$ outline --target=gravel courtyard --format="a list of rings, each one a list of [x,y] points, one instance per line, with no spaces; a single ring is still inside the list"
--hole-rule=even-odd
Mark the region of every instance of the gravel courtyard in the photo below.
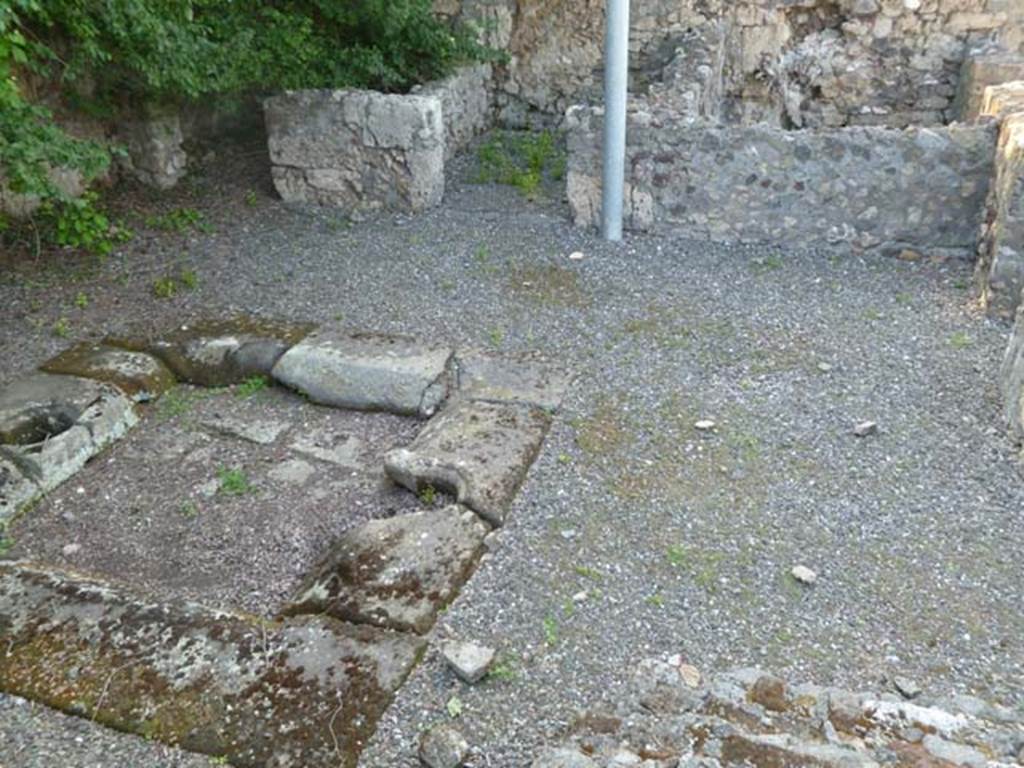
[[[327,210],[290,209],[273,199],[264,176],[232,177],[227,156],[183,202],[201,211],[210,231],[158,232],[139,223],[136,238],[96,270],[0,265],[0,384],[11,381],[78,339],[96,339],[143,319],[166,324],[235,311],[409,334],[470,346],[545,355],[572,370],[575,381],[492,553],[433,632],[498,647],[502,674],[471,687],[459,682],[432,649],[401,691],[362,760],[366,768],[413,768],[419,730],[460,710],[458,725],[478,751],[474,766],[525,766],[540,744],[557,737],[580,709],[622,696],[632,668],[644,657],[678,653],[703,671],[754,664],[798,679],[856,687],[902,674],[932,693],[958,691],[1024,707],[1024,563],[1024,476],[1001,427],[996,375],[1009,331],[972,306],[970,265],[636,237],[614,246],[572,226],[557,190],[532,203],[511,188],[473,183],[472,161],[465,159],[443,207],[415,217],[387,214],[352,223]],[[196,766],[204,762],[0,696],[0,767]],[[194,271],[195,288],[155,298],[154,280]],[[796,564],[815,570],[818,583],[808,588],[788,575]],[[875,434],[855,437],[853,428],[865,420],[878,423]]]

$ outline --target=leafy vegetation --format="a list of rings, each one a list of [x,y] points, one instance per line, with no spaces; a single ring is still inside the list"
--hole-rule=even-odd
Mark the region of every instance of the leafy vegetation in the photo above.
[[[240,398],[250,398],[263,391],[269,386],[269,380],[264,376],[260,375],[256,375],[246,379],[236,386],[235,395]]]
[[[145,107],[161,107],[218,95],[236,95],[288,88],[325,87],[365,87],[400,92],[415,84],[443,76],[463,61],[487,56],[470,27],[451,27],[434,15],[431,0],[274,0],[119,0],[115,2],[84,2],[80,0],[5,0],[0,3],[0,174],[9,190],[64,205],[68,198],[51,177],[54,167],[75,170],[87,181],[104,172],[111,162],[110,148],[69,136],[55,123],[53,113],[34,95],[59,82],[63,108],[68,107],[103,118]],[[89,203],[90,212],[77,208],[79,225],[62,230],[69,243],[88,248],[101,241],[102,217]]]
[[[221,494],[229,496],[236,496],[245,495],[254,489],[248,477],[242,469],[221,467],[218,471],[219,491]]]
[[[564,177],[566,162],[565,152],[559,147],[555,134],[549,130],[536,133],[517,133],[506,131],[496,133],[477,150],[479,168],[477,180],[482,183],[491,182],[515,186],[527,199],[535,199],[539,196],[542,183],[547,179],[558,181]]]

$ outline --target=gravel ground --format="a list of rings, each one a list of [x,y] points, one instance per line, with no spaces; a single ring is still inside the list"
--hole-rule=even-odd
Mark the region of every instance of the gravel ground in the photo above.
[[[17,697],[0,696],[0,768],[211,768],[210,758],[185,752],[97,726],[88,720],[66,715]]]
[[[214,170],[188,200],[207,215],[214,232],[146,233],[97,270],[19,269],[0,282],[0,379],[12,379],[78,338],[93,338],[143,316],[175,322],[214,311],[239,310],[398,332],[509,351],[546,351],[578,376],[493,553],[445,616],[437,632],[492,644],[501,650],[503,676],[470,688],[456,681],[432,652],[402,690],[363,760],[367,767],[413,768],[415,738],[422,725],[446,718],[452,696],[461,702],[460,726],[479,751],[474,765],[525,766],[538,744],[557,736],[578,709],[623,695],[631,669],[645,656],[679,653],[705,671],[756,663],[794,678],[857,688],[898,673],[916,679],[928,693],[968,692],[1015,706],[1024,705],[1024,572],[1018,550],[1024,535],[1024,486],[1012,447],[1002,433],[996,375],[1009,330],[980,316],[971,298],[969,265],[637,237],[613,246],[572,227],[560,199],[528,203],[512,189],[456,182],[444,207],[417,217],[384,215],[353,224],[328,212],[290,209],[272,199],[261,176],[232,184],[230,174]],[[152,297],[152,280],[183,268],[196,270],[199,287],[163,301]],[[787,575],[799,563],[818,571],[818,585],[804,588]],[[878,434],[858,439],[852,427],[865,420],[878,422]],[[255,205],[244,204],[248,184],[258,184]],[[711,432],[693,428],[703,418],[716,421]]]
[[[270,387],[248,394],[238,388],[219,390],[180,386],[148,409],[140,425],[12,525],[10,557],[46,562],[111,579],[158,600],[187,599],[215,608],[275,616],[339,535],[371,517],[384,517],[422,506],[413,494],[388,482],[382,469],[385,452],[409,444],[423,425],[416,419],[319,407],[282,388]],[[278,435],[270,444],[255,444],[219,430],[233,424],[267,428]]]

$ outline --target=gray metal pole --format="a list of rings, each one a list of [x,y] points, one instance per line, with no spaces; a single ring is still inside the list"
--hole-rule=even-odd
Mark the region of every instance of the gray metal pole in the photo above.
[[[606,240],[616,242],[622,239],[626,125],[629,41],[629,0],[606,0],[606,17],[604,105],[602,211],[602,235]]]

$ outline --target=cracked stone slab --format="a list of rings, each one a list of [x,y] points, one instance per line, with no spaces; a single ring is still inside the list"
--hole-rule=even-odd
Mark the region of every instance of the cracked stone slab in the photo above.
[[[331,330],[322,330],[312,334],[285,353],[273,368],[273,375],[276,380],[302,393],[315,402],[332,406],[362,410],[380,410],[404,415],[431,416],[447,396],[447,367],[454,351],[450,347],[419,342],[406,337],[375,334],[348,334]]]
[[[182,326],[167,333],[114,335],[106,340],[108,344],[130,350],[148,352],[163,361],[180,380],[200,386],[226,386],[239,383],[253,376],[269,376],[274,365],[287,350],[307,336],[315,327],[310,324],[296,324],[260,319],[239,317],[222,320],[207,320]]]
[[[393,450],[385,457],[385,472],[397,483],[417,493],[430,486],[454,495],[458,501],[476,512],[493,525],[502,526],[511,503],[539,450],[550,424],[550,416],[539,408],[522,404],[461,400],[452,404],[427,424],[409,447]]]
[[[15,445],[35,443],[70,427],[90,404],[97,400],[101,392],[106,391],[100,383],[86,378],[37,373],[15,381],[0,391],[0,444]]]
[[[427,510],[368,522],[348,532],[332,546],[331,550],[284,612],[290,615],[309,613],[326,613],[340,619],[405,631],[424,633],[433,625],[438,611],[452,600],[469,577],[483,551],[483,540],[489,530],[473,513],[457,505],[436,510]]]
[[[458,390],[460,394],[471,399],[530,404],[551,411],[558,409],[570,381],[569,375],[566,371],[548,363],[535,360],[497,357],[478,352],[460,353],[457,359],[457,372]]]
[[[187,603],[160,604],[143,601],[102,583],[26,565],[0,565],[0,625],[4,630],[5,653],[0,654],[0,689],[109,726],[205,754],[225,757],[235,765],[289,768],[354,767],[381,714],[422,653],[424,642],[418,638],[369,627],[347,625],[327,617],[302,617],[281,623],[261,622]]]
[[[12,519],[19,510],[42,493],[37,484],[21,472],[16,465],[0,456],[0,533],[8,521]]]
[[[301,435],[291,442],[289,446],[293,451],[318,460],[348,469],[357,469],[363,466],[361,457],[367,445],[357,436],[344,433],[337,433],[326,430],[316,430]]]
[[[43,364],[40,368],[45,372],[93,379],[113,384],[140,403],[157,397],[176,383],[174,375],[161,361],[148,353],[83,342],[70,348]]]
[[[271,445],[285,432],[289,429],[290,424],[285,422],[262,420],[244,420],[227,416],[219,416],[203,421],[201,426],[211,432],[241,439],[259,445]]]

